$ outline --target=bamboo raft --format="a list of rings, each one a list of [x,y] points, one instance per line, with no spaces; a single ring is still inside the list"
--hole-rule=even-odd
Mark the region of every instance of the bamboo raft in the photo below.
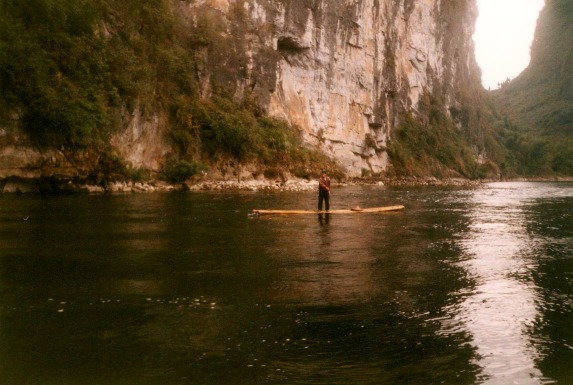
[[[303,214],[347,214],[370,213],[376,213],[398,211],[404,210],[405,207],[402,205],[395,205],[393,206],[389,206],[366,208],[339,209],[331,210],[327,211],[311,210],[282,210],[270,209],[266,210],[262,209],[254,209],[252,214],[263,215],[280,215]]]

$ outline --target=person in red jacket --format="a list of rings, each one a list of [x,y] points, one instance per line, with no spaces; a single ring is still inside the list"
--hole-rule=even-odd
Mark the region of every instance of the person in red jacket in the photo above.
[[[325,210],[329,212],[329,198],[331,186],[330,178],[328,176],[324,168],[321,173],[321,177],[319,179],[319,187],[318,210],[322,212],[323,200],[325,204]]]

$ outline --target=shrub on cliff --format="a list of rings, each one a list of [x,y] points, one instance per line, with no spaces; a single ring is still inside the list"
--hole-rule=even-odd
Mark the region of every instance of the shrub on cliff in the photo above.
[[[462,176],[468,178],[479,178],[484,177],[486,172],[490,170],[490,166],[483,168],[478,164],[475,152],[465,140],[458,134],[454,133],[451,121],[443,115],[434,110],[430,123],[426,125],[409,114],[395,132],[388,144],[388,154],[392,161],[393,173],[397,176],[423,176],[432,175],[439,178],[457,176]],[[438,114],[440,119],[435,120]]]
[[[132,110],[136,102],[143,108],[154,108],[180,85],[185,83],[189,93],[189,75],[194,69],[187,63],[181,63],[181,45],[177,44],[176,23],[166,1],[124,0],[120,2],[105,0],[44,0],[28,1],[2,0],[0,4],[0,94],[0,114],[18,113],[20,126],[38,146],[79,147],[106,143],[110,132],[121,127],[120,115],[123,107]]]
[[[205,166],[199,163],[195,162],[190,162],[183,160],[176,162],[172,161],[167,163],[164,167],[163,172],[163,178],[168,181],[172,183],[180,183],[186,180],[200,172],[206,170]]]
[[[171,108],[171,138],[178,148],[180,158],[190,160],[200,158],[208,162],[214,162],[230,158],[235,159],[240,163],[256,163],[269,170],[281,169],[302,177],[313,175],[313,169],[318,170],[323,167],[328,167],[341,175],[340,167],[324,155],[305,146],[299,129],[279,119],[263,116],[249,103],[237,103],[223,95],[214,95],[211,100],[203,100],[184,98],[172,101]]]
[[[93,36],[93,27],[99,17],[98,8],[93,2],[85,0],[39,0],[34,2],[6,1],[0,2],[0,80],[2,110],[20,110],[22,128],[40,145],[85,145],[98,136],[100,128],[107,125],[109,118],[108,110],[113,91],[104,80],[109,75],[110,69],[107,63],[102,59],[104,48],[100,40]]]

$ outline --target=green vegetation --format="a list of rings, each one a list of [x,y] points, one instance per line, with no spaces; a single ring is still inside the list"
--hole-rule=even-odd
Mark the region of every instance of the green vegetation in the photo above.
[[[172,90],[172,85],[180,81],[179,76],[190,76],[191,67],[178,76],[174,74],[184,68],[183,62],[192,57],[179,48],[176,23],[164,1],[58,0],[40,0],[34,1],[0,0],[0,86],[2,90],[0,97],[0,112],[19,111],[21,127],[38,146],[76,147],[101,145],[107,141],[110,132],[121,126],[122,107],[131,112],[137,102],[144,108],[161,102]],[[158,83],[165,78],[166,84]]]
[[[234,50],[219,38],[222,25],[216,13],[198,21],[196,28],[189,28],[175,12],[172,2],[165,0],[38,0],[34,1],[0,0],[0,119],[4,124],[16,122],[36,146],[61,148],[71,151],[88,148],[105,155],[101,159],[111,159],[110,134],[124,127],[135,108],[147,116],[158,111],[169,111],[169,134],[178,151],[164,166],[164,178],[177,183],[204,169],[204,165],[232,159],[240,163],[256,163],[264,169],[310,176],[325,165],[338,170],[332,161],[303,146],[299,130],[283,122],[262,116],[250,99],[240,105],[234,102],[221,85],[237,76],[236,69],[214,75],[211,100],[201,99],[196,56],[199,51],[218,44],[212,56]],[[132,170],[127,166],[114,161],[115,170],[107,170],[111,163],[100,159],[97,166],[107,163],[105,176],[121,174],[128,178],[143,179],[147,177],[142,170]]]
[[[310,150],[304,146],[300,130],[278,119],[262,116],[247,105],[239,105],[224,97],[215,97],[208,101],[197,100],[179,104],[172,109],[174,128],[171,133],[173,141],[177,143],[181,159],[191,159],[198,156],[197,149],[199,149],[202,158],[217,161],[227,159],[234,159],[241,163],[254,163],[269,171],[264,174],[269,178],[287,171],[299,177],[307,178],[317,176],[319,167],[328,167],[341,177],[339,166],[319,152]]]
[[[501,137],[510,154],[507,158],[506,162],[502,163],[502,168],[506,176],[529,176],[533,177],[568,176],[573,175],[573,138],[569,137],[563,137],[556,135],[547,135],[521,128],[512,124],[506,118]]]
[[[163,172],[165,181],[166,180],[173,183],[180,183],[202,171],[206,171],[206,167],[203,165],[195,162],[191,163],[183,160],[178,162],[170,162],[165,165]]]
[[[497,91],[493,92],[493,96],[502,116],[500,120],[500,131],[503,135],[503,142],[512,155],[511,165],[516,175],[547,176],[573,175],[573,99],[573,77],[570,70],[573,64],[573,2],[564,0],[549,0],[540,15],[531,52],[531,61],[529,67],[515,79],[505,84]]]
[[[529,176],[573,176],[573,136],[573,102],[558,92],[561,85],[560,81],[550,81],[551,77],[545,77],[540,73],[535,76],[544,79],[541,84],[530,81],[524,83],[524,78],[517,79],[494,93],[494,98],[499,102],[500,110],[504,117],[500,122],[501,130],[503,134],[503,142],[513,157],[513,169],[515,174]],[[531,68],[524,75],[530,76],[536,68]]]
[[[471,124],[473,112],[468,109],[462,111],[452,110],[449,115],[445,112],[442,101],[426,93],[419,105],[419,115],[416,119],[412,114],[407,114],[404,120],[395,131],[392,139],[388,145],[388,151],[393,167],[393,174],[403,176],[426,176],[431,175],[439,178],[452,177],[463,177],[472,179],[497,176],[500,171],[495,162],[489,160],[478,163],[478,151],[476,138],[469,136],[475,132],[467,127]],[[495,149],[495,138],[488,141],[483,139],[483,146],[489,150]],[[485,106],[481,105],[480,109],[485,110]],[[484,134],[484,138],[489,136]]]
[[[99,138],[99,128],[109,124],[112,89],[105,79],[110,71],[109,64],[101,60],[104,46],[100,40],[93,37],[93,26],[98,16],[97,9],[88,1],[48,1],[26,2],[1,0],[0,7],[0,76],[2,111],[10,109],[21,111],[22,126],[36,143],[46,145],[82,145]]]

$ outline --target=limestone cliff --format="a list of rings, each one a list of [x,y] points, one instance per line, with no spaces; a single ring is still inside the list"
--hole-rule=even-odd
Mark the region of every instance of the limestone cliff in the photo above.
[[[202,0],[180,5],[189,19],[191,28],[199,28],[207,20],[219,22],[219,39],[203,52],[201,73],[204,95],[208,95],[211,83],[222,83],[232,87],[237,99],[253,95],[268,114],[283,118],[303,128],[307,141],[321,146],[324,151],[335,157],[355,176],[364,168],[378,174],[389,166],[386,147],[389,136],[405,111],[416,111],[419,99],[423,93],[437,94],[444,101],[446,110],[462,103],[457,97],[461,90],[476,88],[480,78],[479,69],[475,61],[472,38],[477,12],[475,1],[429,0],[294,0],[290,1],[266,0],[235,1],[229,0]]]
[[[107,162],[85,146],[71,154],[64,144],[38,150],[18,129],[18,124],[49,124],[49,128],[59,130],[61,124],[72,133],[72,143],[84,132],[97,131],[97,121],[111,126],[97,140],[106,142],[125,163],[133,167],[157,171],[177,149],[169,135],[173,111],[169,111],[169,92],[161,89],[164,75],[175,77],[188,58],[162,56],[173,61],[163,64],[157,55],[178,43],[178,51],[192,52],[193,80],[176,78],[183,90],[191,88],[190,83],[198,84],[200,98],[208,99],[215,93],[229,95],[237,101],[250,101],[262,114],[281,118],[301,128],[306,142],[333,157],[354,177],[364,172],[381,173],[388,169],[390,160],[386,149],[393,133],[410,111],[414,116],[431,113],[419,110],[419,101],[429,95],[439,101],[439,110],[462,128],[472,131],[467,107],[473,90],[481,90],[479,69],[475,61],[472,38],[477,12],[475,0],[167,0],[151,4],[102,2],[104,9],[88,14],[77,7],[78,20],[105,14],[108,19],[92,21],[93,32],[80,24],[70,24],[70,33],[84,33],[65,41],[78,43],[77,57],[71,60],[48,49],[40,59],[56,61],[44,72],[28,72],[44,77],[46,94],[38,94],[34,88],[11,91],[0,106],[0,179],[12,176],[31,178],[64,173],[70,178],[89,174],[97,181],[98,168]],[[179,22],[161,29],[161,38],[147,32],[159,12],[170,12]],[[74,68],[73,60],[80,61],[82,52],[102,52],[102,60]],[[18,64],[7,63],[2,80],[17,86]],[[44,112],[53,106],[64,109],[65,116],[57,112],[52,116],[25,114],[30,103]],[[105,51],[106,44],[128,41],[120,49]],[[67,92],[70,108],[56,95],[61,89]],[[148,55],[150,62],[137,64],[137,55]],[[100,39],[87,48],[79,44],[94,40]],[[125,72],[121,76],[109,71],[114,68]],[[44,15],[38,14],[38,25],[43,25]],[[145,44],[145,39],[157,41],[155,46]],[[70,94],[85,98],[76,103]],[[96,118],[86,125],[83,116]],[[82,77],[87,67],[90,83]],[[179,99],[187,100],[198,96],[189,94]],[[43,96],[37,103],[29,97]],[[182,25],[185,32],[174,31]],[[26,50],[34,46],[24,42]]]

